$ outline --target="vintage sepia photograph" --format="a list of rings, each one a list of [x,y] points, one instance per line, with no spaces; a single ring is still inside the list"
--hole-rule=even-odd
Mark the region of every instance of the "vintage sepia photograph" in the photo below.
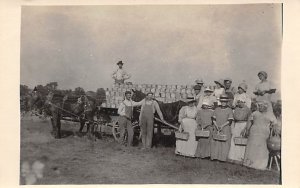
[[[281,147],[282,118],[281,81],[281,68],[283,28],[283,4],[279,3],[254,4],[159,5],[127,5],[21,6],[20,47],[20,185],[72,185],[95,184],[262,184],[282,185]]]

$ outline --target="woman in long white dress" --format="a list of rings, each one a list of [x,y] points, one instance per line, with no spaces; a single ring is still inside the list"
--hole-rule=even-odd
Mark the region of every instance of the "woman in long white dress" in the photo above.
[[[198,143],[196,140],[195,135],[195,131],[197,127],[196,117],[197,113],[196,101],[192,98],[193,99],[187,99],[187,106],[182,107],[179,112],[179,117],[178,121],[180,124],[179,130],[180,132],[184,131],[189,133],[189,137],[188,140],[177,140],[176,143],[176,148],[175,153],[180,155],[192,157],[195,157],[195,155]]]
[[[277,121],[274,115],[270,113],[268,113],[269,101],[261,101],[258,103],[259,107],[258,111],[253,112],[249,118],[246,129],[247,135],[249,135],[245,153],[244,162],[242,163],[246,166],[257,169],[264,170],[267,168],[268,161],[269,157],[269,151],[267,147],[267,140],[269,136],[270,132],[270,126],[277,126]]]

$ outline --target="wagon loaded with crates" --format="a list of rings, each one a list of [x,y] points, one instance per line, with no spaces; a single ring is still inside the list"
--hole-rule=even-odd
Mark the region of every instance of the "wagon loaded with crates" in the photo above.
[[[105,114],[109,116],[109,120],[103,123],[102,122],[103,128],[101,129],[106,129],[110,126],[113,136],[119,142],[120,134],[118,122],[118,106],[122,103],[124,99],[124,95],[125,91],[138,91],[143,93],[152,92],[154,95],[155,99],[161,103],[164,103],[165,105],[181,101],[189,97],[193,97],[194,93],[193,86],[191,85],[170,85],[148,84],[136,84],[127,83],[123,84],[114,84],[113,87],[105,89],[106,100],[101,104],[100,110],[100,114]],[[178,130],[179,125],[175,123],[163,122],[157,117],[155,117],[154,128],[154,133],[161,133],[164,135],[175,135],[175,131]],[[133,117],[132,124],[134,131],[136,135],[140,136],[140,129],[138,117],[139,117],[139,107],[135,107],[133,113]],[[181,109],[177,109],[178,112]]]

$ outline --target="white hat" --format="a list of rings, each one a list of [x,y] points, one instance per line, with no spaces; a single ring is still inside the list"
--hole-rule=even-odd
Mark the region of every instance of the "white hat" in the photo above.
[[[204,91],[208,91],[213,92],[214,90],[212,86],[207,86]]]
[[[202,107],[204,105],[211,106],[212,105],[210,100],[208,99],[204,99],[202,102]]]
[[[197,85],[198,84],[204,84],[203,80],[204,79],[200,78],[195,81]]]

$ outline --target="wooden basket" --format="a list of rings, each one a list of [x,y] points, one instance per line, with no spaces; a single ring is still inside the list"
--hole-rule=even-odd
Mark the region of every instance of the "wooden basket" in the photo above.
[[[228,136],[222,133],[217,132],[219,133],[213,134],[213,138],[214,140],[223,141],[227,141],[228,138],[226,137]]]
[[[237,145],[246,146],[247,144],[247,138],[241,137],[235,137],[234,140],[235,145]]]
[[[195,131],[195,136],[197,137],[201,137],[208,138],[210,134],[210,131],[209,130],[197,129]]]
[[[189,133],[187,132],[180,132],[176,131],[175,134],[176,139],[183,140],[188,140],[189,138]]]

